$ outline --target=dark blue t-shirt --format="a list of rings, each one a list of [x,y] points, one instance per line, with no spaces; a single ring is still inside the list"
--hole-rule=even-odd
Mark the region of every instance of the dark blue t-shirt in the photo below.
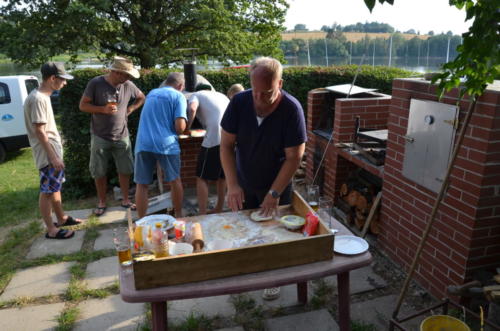
[[[307,140],[306,130],[303,110],[300,104],[293,96],[282,90],[282,98],[277,108],[258,125],[252,95],[252,89],[236,94],[228,106],[221,122],[221,127],[227,132],[236,135],[236,159],[238,180],[243,189],[250,190],[268,190],[277,176],[285,159],[285,148],[297,146],[303,143]]]

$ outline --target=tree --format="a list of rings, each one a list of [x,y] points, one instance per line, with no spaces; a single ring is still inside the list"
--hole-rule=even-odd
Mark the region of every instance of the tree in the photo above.
[[[500,43],[500,36],[498,33],[498,22],[500,22],[500,13],[497,0],[484,0],[480,1],[466,0],[449,0],[450,5],[454,6],[459,9],[465,8],[466,12],[466,20],[475,19],[470,27],[468,32],[462,34],[463,43],[457,47],[458,54],[456,58],[452,61],[443,65],[443,72],[433,79],[434,83],[439,80],[439,86],[441,93],[452,88],[459,87],[462,77],[466,78],[463,89],[460,89],[461,96],[466,93],[470,95],[481,95],[486,88],[487,84],[493,82],[494,79],[500,76],[500,53],[497,48]],[[363,0],[371,12],[374,7],[376,0]],[[378,0],[379,3],[387,2],[393,4],[394,0]]]
[[[432,30],[430,30],[427,34],[431,36],[435,35],[434,34],[434,31]]]
[[[282,57],[278,47],[285,15],[288,6],[286,0],[194,0],[190,1],[178,0],[165,1],[161,0],[138,1],[134,0],[102,0],[98,1],[90,0],[71,1],[67,0],[39,0],[27,1],[9,0],[2,2],[0,21],[0,50],[16,62],[34,66],[62,53],[70,54],[74,60],[78,51],[95,51],[108,57],[118,54],[136,59],[143,68],[152,67],[157,64],[167,64],[181,60],[183,55],[177,48],[198,48],[196,54],[213,57],[225,63],[230,60],[239,63],[249,61],[256,53]]]
[[[308,30],[305,24],[296,24],[294,28],[295,31],[308,31]]]

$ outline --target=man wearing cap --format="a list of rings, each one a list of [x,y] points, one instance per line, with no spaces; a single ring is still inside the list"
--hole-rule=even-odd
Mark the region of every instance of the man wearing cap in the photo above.
[[[214,91],[210,85],[200,83],[195,87],[196,92],[191,95],[188,102],[188,128],[190,128],[196,116],[206,131],[198,157],[196,172],[197,179],[196,182],[199,214],[206,214],[209,190],[208,181],[215,181],[217,190],[217,203],[215,207],[211,212],[220,213],[223,207],[225,194],[225,183],[224,174],[220,160],[220,122],[230,100],[224,94]]]
[[[180,176],[180,147],[178,141],[178,135],[185,131],[187,119],[186,114],[186,98],[181,92],[184,88],[184,76],[180,73],[174,72],[169,74],[165,82],[165,86],[152,90],[148,94],[141,114],[135,148],[135,167],[134,180],[137,185],[136,192],[137,213],[139,218],[145,217],[148,206],[148,186],[153,180],[153,173],[158,162],[164,172],[164,181],[170,183],[172,200],[176,217],[182,217],[183,188]]]
[[[133,158],[127,123],[127,117],[144,103],[145,96],[130,79],[140,77],[138,70],[134,68],[131,60],[116,56],[108,74],[96,77],[89,81],[79,104],[80,110],[91,114],[91,137],[90,172],[95,181],[98,198],[98,203],[94,213],[97,217],[105,213],[106,207],[107,177],[106,177],[109,160],[112,156],[116,165],[119,178],[120,188],[123,196],[122,207],[135,209],[135,205],[131,203],[128,196],[130,175],[133,171]],[[130,99],[136,100],[129,106]]]
[[[81,220],[65,215],[63,210],[60,190],[65,179],[64,172],[63,152],[61,140],[55,121],[50,97],[53,92],[64,87],[69,79],[74,79],[71,75],[67,74],[61,63],[47,62],[41,68],[42,82],[39,88],[32,91],[27,98],[24,105],[24,115],[27,132],[34,159],[40,175],[40,183],[39,206],[42,217],[47,229],[46,239],[68,239],[74,236],[74,232],[66,229],[59,229],[59,227],[81,224]],[[52,210],[57,217],[57,223],[52,222]]]

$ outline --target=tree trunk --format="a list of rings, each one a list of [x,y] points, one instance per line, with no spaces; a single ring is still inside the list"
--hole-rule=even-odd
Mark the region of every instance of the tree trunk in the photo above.
[[[155,60],[151,55],[151,52],[145,51],[141,51],[139,55],[139,59],[140,65],[142,69],[152,68],[156,65]]]

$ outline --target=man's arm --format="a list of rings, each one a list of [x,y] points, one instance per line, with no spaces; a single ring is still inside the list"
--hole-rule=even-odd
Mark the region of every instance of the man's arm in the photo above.
[[[136,95],[134,103],[127,107],[127,116],[129,115],[144,104],[145,100],[145,96],[140,90],[139,93]]]
[[[190,129],[192,124],[193,123],[196,116],[197,111],[199,104],[200,103],[196,100],[192,100],[188,105],[187,114],[188,118],[187,129]]]
[[[175,119],[175,127],[176,133],[180,135],[181,134],[185,131],[186,127],[186,119],[183,117],[179,117]]]
[[[49,141],[48,137],[45,131],[46,123],[32,123],[35,129],[35,133],[43,148],[47,154],[50,164],[58,171],[63,170],[65,166],[62,160],[58,157]]]
[[[229,208],[234,211],[239,210],[243,208],[244,196],[243,190],[241,188],[238,183],[237,177],[236,166],[235,148],[236,140],[236,135],[229,133],[223,129],[221,129],[221,134],[220,155],[228,190],[227,191],[227,203]]]
[[[286,187],[290,182],[292,178],[299,166],[303,156],[305,149],[305,143],[299,144],[301,145],[285,148],[285,155],[286,159],[283,164],[270,189],[274,190],[281,194]],[[279,198],[275,199],[270,194],[266,194],[266,195],[261,205],[262,210],[261,213],[266,216],[271,215],[278,206]]]
[[[94,114],[112,114],[117,111],[117,106],[115,105],[108,104],[104,106],[97,106],[92,103],[92,99],[84,95],[81,98],[79,105],[80,110],[83,112]]]

